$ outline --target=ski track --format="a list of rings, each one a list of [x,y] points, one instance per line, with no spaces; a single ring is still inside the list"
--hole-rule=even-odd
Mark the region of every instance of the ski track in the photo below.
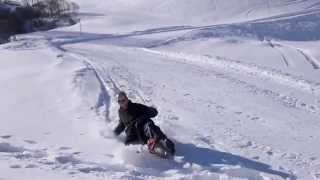
[[[134,99],[141,102],[142,103],[149,104],[153,104],[151,99],[153,92],[151,87],[147,87],[143,86],[141,81],[139,77],[130,72],[126,67],[120,65],[117,67],[113,67],[111,70],[110,76],[116,83],[117,81],[117,86],[125,90],[123,91],[129,92],[128,94]],[[132,86],[128,87],[129,83]]]
[[[231,128],[226,129],[223,133],[217,133],[214,127],[207,126],[207,129],[212,129],[209,134],[212,134],[209,136],[204,136],[198,133],[195,138],[202,142],[207,146],[209,146],[215,149],[217,145],[221,149],[225,148],[223,144],[228,144],[239,149],[237,152],[250,152],[257,155],[252,157],[255,159],[259,159],[265,154],[270,157],[277,159],[281,159],[287,163],[287,165],[292,164],[300,168],[306,168],[313,167],[312,161],[308,160],[312,157],[305,157],[300,154],[296,154],[293,152],[289,152],[272,148],[272,147],[256,142],[247,137],[240,134]],[[298,108],[297,105],[299,101],[295,98],[281,95],[270,90],[262,89],[254,85],[248,84],[247,82],[231,77],[227,75],[216,72],[212,70],[201,69],[200,75],[202,73],[206,75],[208,74],[217,78],[223,79],[240,87],[246,88],[250,93],[261,95],[270,98],[283,105],[289,108]],[[218,114],[233,114],[237,116],[245,117],[258,123],[263,123],[263,120],[264,119],[253,113],[247,112],[241,112],[232,110],[228,107],[219,103],[208,100],[200,99],[193,99],[191,95],[186,93],[186,97],[190,97],[190,101],[196,104],[202,104],[211,108],[215,108]],[[200,123],[196,132],[201,132],[202,125]],[[317,113],[309,109],[304,109],[307,111],[313,113]],[[285,170],[285,165],[280,167]],[[301,108],[302,109],[306,106],[302,105]]]
[[[315,95],[319,96],[320,92],[320,82],[314,82],[292,75],[288,73],[284,73],[278,70],[259,66],[255,64],[249,64],[242,62],[229,59],[222,57],[218,57],[214,58],[206,56],[181,53],[167,52],[149,49],[141,48],[144,51],[173,59],[180,60],[178,61],[202,65],[210,65],[214,67],[222,69],[226,71],[233,71],[238,73],[245,74],[250,76],[257,77],[261,79],[266,78],[275,82],[299,89],[309,93]]]
[[[301,49],[294,47],[285,45],[278,43],[273,43],[270,41],[267,43],[271,46],[269,47],[276,48],[277,46],[280,47],[285,47],[295,50],[304,57],[307,63],[311,65],[314,70],[316,70],[320,69],[320,62],[314,58],[309,55]],[[284,59],[285,61],[286,59],[284,55],[281,51],[282,50],[278,49]]]
[[[100,85],[101,90],[98,101],[96,107],[97,111],[100,107],[105,107],[105,111],[104,118],[105,116],[107,121],[111,121],[109,117],[110,111],[109,107],[111,106],[112,98],[112,97],[113,96],[109,95],[110,89],[107,88],[111,86],[106,85],[106,83],[95,66],[86,58],[77,54],[73,53],[70,53],[69,51],[65,51],[71,56],[72,56],[76,59],[83,61],[83,62],[87,67],[93,71]]]
[[[93,71],[94,74],[100,85],[101,91],[99,95],[99,100],[98,98],[97,103],[95,108],[97,113],[98,113],[100,108],[104,106],[104,113],[103,117],[105,118],[106,122],[111,122],[114,116],[111,117],[112,111],[115,107],[114,103],[111,102],[116,102],[115,98],[117,93],[120,91],[113,80],[110,78],[105,80],[101,72],[100,73],[100,68],[96,67],[91,59],[86,56],[79,53],[75,53],[64,48],[63,45],[58,45],[48,40],[53,50],[53,51],[57,51],[61,53],[61,57],[68,56],[77,60],[81,61],[88,69]]]
[[[280,15],[277,15],[265,18],[253,20],[252,21],[248,21],[248,23],[265,23],[269,22],[285,20],[297,17],[308,15],[317,14],[320,10],[318,7],[317,9],[305,10],[293,13],[289,13]]]
[[[281,50],[280,48],[277,48],[278,44],[274,44],[270,41],[268,41],[268,45],[272,48],[273,48],[279,52],[282,58],[282,59],[287,67],[291,66],[290,65],[289,62],[282,51]]]
[[[299,49],[296,48],[297,51],[302,55],[303,55],[304,58],[305,56],[306,61],[311,64],[313,68],[317,70],[320,69],[320,63],[316,60],[311,57],[304,52],[303,50]]]
[[[269,98],[278,103],[288,108],[293,108],[303,110],[306,112],[313,114],[320,115],[319,109],[313,104],[309,104],[293,96],[283,95],[277,92],[275,92],[269,89],[264,89],[257,86],[253,84],[251,84],[245,81],[220,73],[210,70],[208,70],[210,74],[215,76],[217,78],[223,79],[229,82],[230,83],[238,85],[240,87],[245,88],[248,92],[253,94],[254,95],[260,95]]]

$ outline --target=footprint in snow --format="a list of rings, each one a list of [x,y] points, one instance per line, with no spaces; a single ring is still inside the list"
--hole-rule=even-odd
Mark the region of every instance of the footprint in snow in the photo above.
[[[273,154],[273,152],[271,151],[267,151],[269,152],[265,152],[270,156],[274,155]]]
[[[14,169],[18,169],[22,168],[21,165],[11,165],[10,168]]]
[[[114,155],[110,154],[106,154],[104,155],[110,158],[114,158]]]
[[[37,144],[37,142],[32,140],[24,140],[24,142],[31,144]]]
[[[29,164],[24,167],[28,169],[34,168],[37,168],[38,166],[33,164]]]
[[[320,178],[320,173],[318,173],[314,174],[314,175],[316,179]]]
[[[251,120],[256,121],[254,120],[259,120],[261,118],[257,117],[252,117]]]
[[[59,156],[55,158],[56,162],[60,163],[61,164],[69,164],[67,163],[72,164],[79,164],[80,162],[79,160],[75,158],[71,155],[61,155],[63,156]]]
[[[312,106],[310,106],[310,109],[315,110],[316,110],[316,107]]]
[[[169,120],[179,120],[179,117],[175,116],[173,116],[169,118],[171,119]]]
[[[72,172],[67,173],[70,175],[75,175],[79,173],[75,172],[72,171]]]
[[[261,158],[259,156],[256,156],[252,157],[252,159],[259,160]]]
[[[247,141],[249,142],[246,142],[238,147],[242,148],[247,148],[253,146],[253,143],[251,141]]]
[[[8,139],[12,137],[12,135],[2,135],[4,136],[0,136],[2,139]]]
[[[80,172],[88,174],[88,173],[95,172],[104,172],[107,170],[101,167],[84,167],[86,168],[82,168],[78,169]]]
[[[60,150],[68,150],[73,149],[71,147],[67,147],[63,146],[58,149]]]
[[[221,110],[227,109],[223,106],[219,105],[218,105],[217,104],[216,109]]]
[[[317,160],[317,157],[311,157],[310,160],[313,161]]]

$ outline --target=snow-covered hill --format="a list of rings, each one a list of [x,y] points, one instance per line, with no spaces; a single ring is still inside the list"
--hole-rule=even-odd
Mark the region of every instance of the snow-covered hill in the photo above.
[[[179,1],[169,0],[137,0],[133,1],[117,0],[77,0],[81,8],[81,23],[47,32],[40,32],[18,36],[15,41],[0,46],[0,93],[2,97],[0,104],[0,180],[42,179],[229,179],[269,180],[280,179],[320,179],[320,132],[320,82],[319,25],[320,3],[316,0],[250,0],[246,1],[196,0]],[[118,121],[116,95],[121,90],[125,90],[133,101],[157,107],[159,114],[154,120],[176,144],[177,154],[170,160],[160,159],[148,153],[145,146],[125,146],[123,142],[124,136],[116,137],[111,133]]]
[[[123,31],[130,32],[137,30],[143,30],[147,29],[171,26],[201,26],[223,24],[235,23],[266,18],[296,16],[302,14],[307,14],[315,11],[319,11],[320,5],[318,0],[305,0],[301,1],[293,0],[245,0],[241,1],[235,0],[230,0],[226,1],[222,0],[187,0],[183,1],[169,0],[155,0],[151,1],[145,0],[139,0],[129,1],[123,0],[105,1],[97,0],[87,1],[77,0],[83,10],[84,15],[95,16],[103,16],[103,18],[90,19],[86,28],[86,32],[91,32],[90,29],[93,28],[93,33],[119,32]]]

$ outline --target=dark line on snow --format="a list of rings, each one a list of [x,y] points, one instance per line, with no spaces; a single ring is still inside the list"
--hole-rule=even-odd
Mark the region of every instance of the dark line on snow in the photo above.
[[[299,49],[297,49],[298,52],[303,55],[308,62],[312,65],[313,69],[320,69],[319,65],[313,60],[311,60],[313,59],[309,57],[306,53]]]

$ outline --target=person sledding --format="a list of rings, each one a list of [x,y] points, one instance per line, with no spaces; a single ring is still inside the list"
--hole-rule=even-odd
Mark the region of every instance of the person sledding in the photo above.
[[[119,115],[119,122],[117,126],[114,130],[115,135],[120,135],[124,130],[126,135],[125,141],[125,145],[136,144],[147,144],[148,148],[151,153],[155,153],[155,146],[160,145],[164,150],[172,155],[175,153],[175,146],[173,142],[163,133],[159,127],[155,125],[151,118],[154,118],[158,113],[157,109],[138,103],[134,103],[130,100],[128,98],[125,92],[120,92],[118,95],[118,103],[120,107],[118,111]]]

